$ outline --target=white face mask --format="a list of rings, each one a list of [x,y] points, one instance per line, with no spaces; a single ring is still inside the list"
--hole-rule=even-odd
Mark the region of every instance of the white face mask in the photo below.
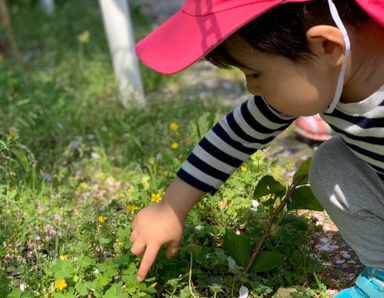
[[[329,106],[325,113],[331,113],[333,112],[341,97],[342,91],[343,91],[344,81],[344,77],[347,63],[349,55],[350,55],[350,41],[346,30],[342,22],[338,13],[337,9],[332,0],[328,0],[328,2],[331,14],[333,19],[343,35],[345,44],[345,55],[341,70],[339,74],[338,79],[335,95],[333,100]]]

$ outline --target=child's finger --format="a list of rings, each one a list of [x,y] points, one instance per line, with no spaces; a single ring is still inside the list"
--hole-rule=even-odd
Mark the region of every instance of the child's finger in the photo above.
[[[177,254],[178,250],[179,250],[180,246],[179,242],[172,242],[170,243],[169,243],[167,248],[166,255],[167,258],[170,258]]]
[[[143,255],[146,249],[146,244],[142,241],[138,239],[133,245],[131,248],[131,252],[137,256],[140,257]]]
[[[133,230],[135,229],[136,223],[136,216],[132,222],[131,227],[132,231]]]
[[[131,232],[130,239],[131,243],[134,243],[137,237],[137,233],[135,230]]]
[[[151,245],[153,246],[148,246],[146,250],[145,251],[140,267],[138,272],[137,279],[140,281],[144,280],[148,272],[156,258],[158,252],[160,248],[159,246],[155,246]]]

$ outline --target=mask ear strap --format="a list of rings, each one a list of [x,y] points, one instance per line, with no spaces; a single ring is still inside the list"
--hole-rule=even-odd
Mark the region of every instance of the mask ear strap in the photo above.
[[[337,9],[332,0],[328,0],[328,2],[330,10],[332,17],[340,31],[342,32],[345,44],[345,55],[341,69],[339,74],[338,79],[335,95],[333,100],[326,111],[324,112],[328,113],[332,113],[333,112],[341,97],[342,92],[344,84],[344,77],[348,59],[350,54],[350,42],[347,31],[343,24],[339,15]]]

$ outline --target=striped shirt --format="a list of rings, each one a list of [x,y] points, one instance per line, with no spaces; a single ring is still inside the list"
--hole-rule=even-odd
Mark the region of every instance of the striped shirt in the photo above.
[[[176,175],[189,184],[202,191],[214,194],[218,189],[231,175],[245,161],[255,152],[263,146],[271,141],[291,124],[297,118],[277,112],[267,104],[264,98],[259,96],[254,96],[239,106],[232,112],[220,120],[205,136],[193,150]],[[331,114],[321,114],[322,118],[331,126],[335,133],[340,135],[344,141],[353,152],[372,167],[384,181],[384,86],[368,98],[360,102],[344,104],[340,102]]]

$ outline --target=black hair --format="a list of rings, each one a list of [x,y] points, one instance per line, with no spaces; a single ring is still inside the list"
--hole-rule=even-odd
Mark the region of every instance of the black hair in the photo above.
[[[330,12],[327,0],[318,0],[316,1],[293,3],[285,3],[269,11],[253,20],[235,32],[242,40],[253,48],[261,52],[279,55],[295,61],[300,61],[308,59],[313,55],[308,47],[306,35],[307,30],[313,26],[322,24],[327,25],[335,25]],[[354,0],[334,0],[340,16],[344,23],[348,27],[356,27],[361,23],[369,19],[368,15],[356,4]],[[233,58],[228,54],[222,43],[205,56],[205,59],[220,68],[229,68],[233,66],[242,66]]]

